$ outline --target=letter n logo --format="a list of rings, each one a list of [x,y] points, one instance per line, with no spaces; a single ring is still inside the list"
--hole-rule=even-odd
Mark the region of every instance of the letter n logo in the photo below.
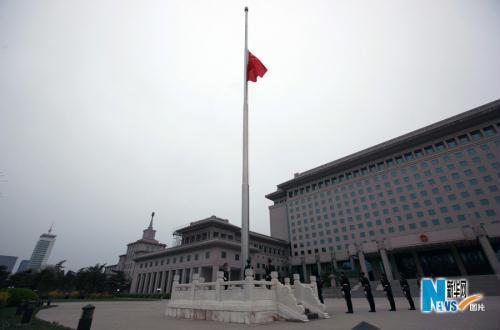
[[[437,279],[435,285],[432,278],[423,278],[421,281],[421,311],[425,313],[430,313],[433,309],[437,312],[443,312],[435,307],[438,306],[437,302],[444,302],[446,295],[446,279]]]

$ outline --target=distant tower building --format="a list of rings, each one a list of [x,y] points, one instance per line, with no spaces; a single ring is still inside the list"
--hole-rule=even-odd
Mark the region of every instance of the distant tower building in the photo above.
[[[16,272],[18,273],[23,272],[29,269],[30,261],[31,260],[22,260],[20,263]]]
[[[155,239],[155,235],[156,231],[153,228],[153,219],[155,214],[156,213],[152,212],[150,223],[148,227],[144,230],[143,231],[143,237],[142,239],[146,241],[150,241],[157,242]]]
[[[119,262],[114,265],[110,265],[105,268],[108,273],[119,271],[124,272],[125,276],[130,279],[132,278],[132,274],[134,270],[134,263],[133,259],[140,255],[141,255],[166,249],[166,245],[162,243],[155,239],[156,230],[153,229],[153,220],[156,213],[152,212],[150,222],[148,227],[143,230],[143,234],[142,238],[134,242],[127,244],[127,250],[125,254],[119,256]]]
[[[4,266],[6,267],[6,271],[10,273],[12,272],[15,264],[18,258],[19,257],[14,256],[10,256],[0,255],[0,266]]]
[[[30,259],[29,269],[35,271],[39,271],[44,268],[50,255],[52,249],[56,239],[56,235],[51,234],[52,230],[52,225],[48,232],[41,235],[39,240],[36,245],[33,251],[32,255]]]

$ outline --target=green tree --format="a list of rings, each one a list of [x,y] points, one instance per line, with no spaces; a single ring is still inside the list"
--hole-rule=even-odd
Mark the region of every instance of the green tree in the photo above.
[[[76,280],[77,276],[75,272],[71,271],[68,271],[59,280],[60,285],[59,289],[66,291],[72,291],[76,289]]]
[[[26,288],[35,289],[34,284],[35,274],[31,271],[33,270],[27,270],[27,271],[16,273],[10,276],[7,282],[7,286],[11,286],[15,288]]]
[[[106,283],[106,290],[110,293],[120,292],[128,292],[130,286],[130,282],[126,279],[124,272],[120,271],[114,271],[112,275],[108,275]]]
[[[105,264],[95,264],[97,265],[81,269],[77,272],[76,277],[76,286],[77,290],[83,291],[85,294],[105,292],[107,279],[104,270]]]
[[[34,279],[34,287],[43,295],[47,294],[49,291],[57,289],[59,286],[57,275],[59,274],[53,270],[49,269],[45,269],[35,274]]]

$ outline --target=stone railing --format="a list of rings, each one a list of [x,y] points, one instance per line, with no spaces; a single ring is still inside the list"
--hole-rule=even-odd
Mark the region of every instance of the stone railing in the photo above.
[[[293,274],[294,283],[292,287],[293,294],[297,301],[297,303],[303,306],[311,312],[318,314],[318,317],[323,318],[329,318],[329,316],[326,312],[326,306],[320,302],[318,296],[317,285],[315,276],[310,276],[310,283],[301,283],[299,274]],[[289,279],[285,279],[285,285],[291,286],[290,285]]]
[[[276,320],[280,318],[289,320],[308,321],[304,307],[298,304],[294,296],[291,287],[281,284],[277,278],[277,272],[271,272],[271,281],[260,281],[254,280],[252,269],[246,269],[245,274],[245,280],[239,281],[223,281],[223,272],[218,272],[216,282],[203,282],[197,274],[193,274],[193,282],[188,284],[179,284],[179,277],[175,274],[172,289],[171,299],[167,308],[166,315],[182,318],[206,319],[229,322],[244,323],[259,323]]]

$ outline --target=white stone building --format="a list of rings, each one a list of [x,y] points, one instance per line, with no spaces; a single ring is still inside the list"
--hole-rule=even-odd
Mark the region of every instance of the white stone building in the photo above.
[[[108,266],[106,268],[106,272],[109,273],[116,271],[123,271],[127,279],[131,280],[134,267],[134,258],[139,256],[158,251],[165,250],[166,244],[161,243],[155,239],[156,232],[153,228],[153,223],[154,213],[153,211],[151,218],[149,226],[144,230],[142,238],[134,242],[127,244],[127,250],[125,254],[119,256],[119,261],[117,264]]]
[[[241,246],[241,238],[240,227],[230,224],[228,220],[214,216],[205,219],[193,222],[186,226],[175,231],[174,235],[180,237],[180,245],[134,257],[131,293],[167,293],[171,291],[174,275],[178,275],[180,283],[189,283],[195,273],[209,281],[216,281],[217,272],[224,263],[228,263],[230,270],[230,279],[240,279],[243,262],[240,258]],[[265,273],[264,266],[270,258],[280,277],[288,275],[288,263],[289,249],[286,241],[250,231],[250,248],[251,264],[256,274],[257,279],[262,278]]]

